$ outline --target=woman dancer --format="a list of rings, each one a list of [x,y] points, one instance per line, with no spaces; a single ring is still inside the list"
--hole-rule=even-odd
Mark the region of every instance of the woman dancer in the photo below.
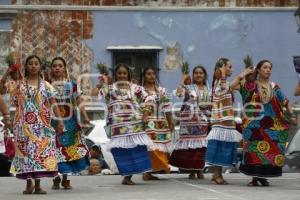
[[[288,113],[292,113],[292,112],[287,99],[280,88],[276,83],[270,81],[270,77],[272,72],[272,63],[267,60],[261,60],[257,65],[254,73],[254,69],[247,69],[232,81],[232,89],[239,89],[240,93],[242,96],[244,106],[243,133],[243,159],[240,167],[240,171],[245,174],[253,177],[247,186],[258,186],[259,183],[264,186],[269,186],[269,181],[264,177],[277,177],[282,175],[282,168],[284,164],[284,158],[285,148],[288,137],[288,124],[284,114],[283,109],[286,108]],[[249,74],[253,74],[253,73],[257,75],[257,79],[251,81],[247,81],[243,78]]]
[[[61,57],[57,57],[52,60],[50,71],[50,79],[51,83],[54,87],[57,92],[56,99],[58,107],[61,113],[64,124],[65,129],[63,133],[57,134],[56,141],[58,152],[57,159],[58,157],[58,171],[63,175],[62,179],[58,176],[53,180],[53,184],[52,189],[59,189],[61,184],[64,189],[72,189],[70,182],[67,178],[67,174],[76,174],[85,169],[89,166],[89,154],[82,131],[77,118],[76,112],[76,107],[79,106],[83,119],[84,124],[89,124],[89,119],[85,110],[83,106],[79,105],[82,101],[80,94],[78,93],[77,86],[69,77],[67,68],[65,60]],[[58,122],[54,119],[51,126],[56,127]]]
[[[205,165],[205,155],[207,143],[206,140],[209,125],[210,109],[210,91],[207,82],[207,72],[203,66],[197,66],[193,69],[192,84],[188,85],[183,84],[190,79],[188,75],[184,75],[180,85],[177,89],[177,95],[181,97],[182,96],[184,97],[184,101],[183,105],[181,109],[180,118],[180,136],[179,140],[175,145],[174,150],[171,155],[170,162],[171,165],[175,166],[188,171],[190,180],[196,178],[203,179],[203,169]]]
[[[155,101],[151,106],[151,113],[147,119],[146,132],[153,142],[153,146],[151,148],[150,155],[152,166],[152,172],[163,171],[167,173],[171,170],[168,164],[168,153],[170,149],[171,141],[171,132],[174,128],[174,126],[170,110],[170,100],[166,91],[166,89],[158,85],[155,72],[152,68],[147,67],[143,70],[142,77],[142,85],[144,86],[145,90]],[[158,178],[154,176],[149,172],[145,172],[143,176],[143,180],[157,180]]]
[[[123,64],[118,64],[115,69],[114,76],[115,74],[115,81],[112,85],[102,84],[98,95],[105,101],[108,107],[108,116],[109,120],[108,124],[111,131],[112,136],[108,147],[112,153],[118,168],[120,174],[124,176],[122,184],[127,185],[133,185],[136,183],[131,180],[133,174],[143,173],[151,170],[151,164],[147,147],[148,146],[152,145],[152,141],[147,135],[144,130],[144,123],[149,112],[149,110],[145,107],[141,106],[143,102],[147,102],[147,94],[142,87],[132,83],[129,69],[127,65]]]
[[[17,178],[27,180],[26,190],[22,194],[46,194],[46,191],[43,190],[40,185],[40,178],[47,177],[55,177],[57,174],[57,164],[55,138],[55,131],[50,124],[51,114],[51,106],[56,104],[54,88],[47,82],[42,79],[41,74],[41,59],[33,54],[32,56],[27,57],[25,64],[25,78],[18,81],[17,87],[13,90],[11,95],[13,98],[16,109],[15,118],[13,124],[13,133],[15,137],[15,156],[12,163],[12,172],[15,172]],[[61,120],[59,120],[56,129],[58,133],[63,131],[64,126]],[[61,116],[56,106],[53,106],[53,110],[57,118]],[[33,185],[32,179],[34,179],[35,184]]]

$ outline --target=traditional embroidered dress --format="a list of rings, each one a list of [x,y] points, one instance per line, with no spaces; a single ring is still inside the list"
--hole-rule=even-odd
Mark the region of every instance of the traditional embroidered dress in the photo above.
[[[161,171],[163,170],[168,173],[170,169],[168,163],[168,153],[171,147],[171,134],[166,117],[166,111],[170,110],[170,100],[165,89],[161,87],[157,87],[157,91],[146,91],[151,97],[155,101],[152,105],[152,114],[148,117],[148,121],[146,127],[146,132],[153,142],[153,145],[149,148],[151,149],[150,154],[151,161],[152,165],[152,171]]]
[[[25,83],[21,82],[12,93],[16,109],[15,117],[13,125],[13,131],[15,139],[15,156],[12,163],[11,173],[16,173],[16,178],[25,179],[31,178],[36,179],[43,177],[53,177],[57,175],[57,163],[56,156],[55,135],[55,131],[50,124],[50,110],[49,99],[55,95],[53,87],[47,82],[41,81],[38,88],[36,88],[29,86]]]
[[[225,87],[221,87],[221,81],[225,80],[217,80],[213,89],[212,100],[212,111],[211,122],[212,126],[207,138],[208,142],[206,156],[206,162],[213,165],[220,166],[231,166],[237,164],[237,143],[242,139],[241,135],[236,129],[234,118],[233,102],[233,98],[232,93],[229,86],[229,82],[225,81],[226,85]]]
[[[199,170],[204,168],[205,162],[205,155],[207,143],[206,139],[209,125],[210,107],[209,103],[210,95],[209,89],[206,86],[204,90],[199,90],[197,85],[194,84],[192,85],[183,86],[184,91],[183,93],[185,97],[184,99],[184,103],[181,109],[180,118],[180,128],[179,132],[180,138],[176,143],[170,159],[170,164],[177,167],[184,169],[191,170]]]
[[[63,119],[65,130],[63,133],[57,133],[56,144],[58,149],[58,153],[57,157],[58,161],[58,171],[63,174],[74,173],[78,173],[83,170],[87,168],[89,164],[89,156],[88,149],[85,143],[85,138],[83,137],[81,128],[78,122],[76,113],[77,99],[80,95],[77,91],[77,86],[74,82],[70,80],[56,82],[54,82],[53,85],[57,91],[56,100],[61,114]],[[52,126],[55,128],[57,125],[57,121],[52,119]]]
[[[257,83],[253,82],[247,82],[241,85],[240,90],[243,100],[244,105],[248,105],[245,108],[245,116],[243,120],[243,137],[244,141],[243,148],[243,160],[239,170],[247,175],[265,177],[272,177],[281,176],[284,163],[285,146],[288,138],[288,125],[284,118],[283,107],[288,106],[288,101],[277,84],[271,82],[269,91],[271,91],[268,99],[264,100],[261,89]]]
[[[127,176],[151,170],[151,164],[147,147],[153,144],[151,140],[144,131],[144,125],[142,121],[142,107],[139,105],[143,102],[147,102],[147,94],[142,87],[131,83],[129,83],[128,88],[122,89],[118,88],[116,83],[109,86],[105,85],[100,89],[99,94],[100,98],[104,98],[108,107],[108,115],[109,121],[108,123],[111,128],[112,136],[108,146],[112,153],[117,165],[120,175]]]

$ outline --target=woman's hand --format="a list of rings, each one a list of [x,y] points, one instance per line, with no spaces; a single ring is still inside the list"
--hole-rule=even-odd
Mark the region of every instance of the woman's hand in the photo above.
[[[170,131],[173,132],[175,129],[175,127],[173,122],[170,122],[168,123]]]
[[[176,96],[181,97],[183,96],[184,89],[180,86],[178,88],[177,86],[176,92]]]
[[[64,125],[63,121],[59,120],[61,121],[58,121],[58,124],[56,128],[56,132],[60,134],[64,132]]]
[[[191,80],[190,76],[188,74],[184,74],[182,77],[181,82],[179,82],[183,85],[187,85],[190,84]]]
[[[298,123],[297,115],[292,115],[289,121],[289,122],[291,125],[295,125],[295,127]]]
[[[247,68],[240,74],[240,78],[242,79],[246,76],[254,73],[255,71],[254,67],[252,66]]]
[[[90,120],[90,119],[86,117],[87,118],[83,119],[83,123],[82,126],[85,127],[89,127],[91,125]]]
[[[1,121],[4,123],[5,127],[5,129],[10,129],[12,124],[11,125],[11,121],[10,118],[5,118]]]

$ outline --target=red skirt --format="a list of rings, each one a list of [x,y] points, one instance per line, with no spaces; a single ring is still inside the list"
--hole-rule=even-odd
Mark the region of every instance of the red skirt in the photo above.
[[[174,150],[171,155],[169,163],[171,165],[182,169],[191,170],[200,170],[204,168],[205,164],[205,158],[206,148],[198,148],[196,149],[182,149]]]

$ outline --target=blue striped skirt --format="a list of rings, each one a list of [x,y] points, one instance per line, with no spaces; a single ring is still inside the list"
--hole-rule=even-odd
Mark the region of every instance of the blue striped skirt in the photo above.
[[[206,154],[206,162],[209,164],[219,166],[231,166],[237,164],[237,147],[238,143],[234,142],[229,142],[214,140],[209,140],[208,142]]]
[[[123,176],[129,176],[135,174],[146,172],[151,170],[151,163],[149,155],[149,153],[146,146],[141,146],[139,145],[135,147],[127,149],[125,148],[112,148],[111,151],[117,166],[120,174]]]

